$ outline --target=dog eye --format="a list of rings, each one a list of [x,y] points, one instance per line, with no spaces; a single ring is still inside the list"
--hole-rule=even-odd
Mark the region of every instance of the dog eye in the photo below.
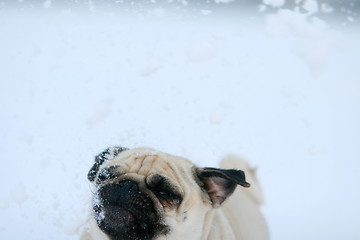
[[[172,193],[166,190],[160,190],[156,192],[158,193],[157,194],[164,199],[168,199],[175,198],[175,195]]]

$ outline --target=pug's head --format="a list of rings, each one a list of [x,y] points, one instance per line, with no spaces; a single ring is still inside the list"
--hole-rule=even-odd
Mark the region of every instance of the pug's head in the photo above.
[[[250,184],[246,182],[244,172],[240,170],[211,168],[198,168],[193,163],[186,159],[150,149],[140,148],[131,150],[120,147],[108,148],[95,158],[95,163],[89,172],[88,179],[95,184],[96,189],[93,200],[93,213],[99,228],[112,240],[123,240],[138,239],[151,240],[177,236],[176,239],[181,239],[180,237],[190,233],[200,238],[202,224],[205,215],[209,210],[219,207],[234,191],[237,185],[249,188]]]

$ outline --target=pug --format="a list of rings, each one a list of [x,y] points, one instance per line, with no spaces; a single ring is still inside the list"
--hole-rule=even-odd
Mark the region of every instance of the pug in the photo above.
[[[93,197],[90,216],[80,240],[208,240],[264,240],[269,239],[268,231],[265,220],[259,210],[262,199],[260,188],[253,172],[244,161],[234,156],[230,156],[224,159],[220,168],[201,168],[183,157],[175,156],[148,148],[129,149],[121,147],[108,148],[96,157],[94,164],[88,174],[88,178],[94,185]]]

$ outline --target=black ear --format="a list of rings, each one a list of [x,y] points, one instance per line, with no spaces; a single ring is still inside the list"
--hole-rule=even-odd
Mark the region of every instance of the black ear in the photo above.
[[[234,191],[237,185],[240,185],[244,187],[250,187],[250,184],[246,181],[244,172],[240,170],[230,169],[206,168],[199,168],[195,170],[197,176],[200,181],[200,185],[208,194],[212,202],[214,207],[219,207]]]
[[[100,167],[105,161],[112,159],[117,156],[120,152],[127,150],[129,150],[127,148],[119,147],[110,147],[112,148],[108,148],[101,153],[95,157],[95,162],[88,174],[88,177],[89,181],[93,182]]]

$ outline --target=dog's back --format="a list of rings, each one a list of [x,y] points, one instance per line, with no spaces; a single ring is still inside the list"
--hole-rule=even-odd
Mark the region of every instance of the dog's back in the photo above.
[[[230,223],[233,224],[232,228],[235,233],[237,239],[252,240],[265,240],[269,239],[269,232],[264,217],[258,208],[263,204],[264,200],[254,169],[250,168],[246,161],[238,157],[231,155],[224,157],[221,163],[221,168],[231,169],[234,168],[243,170],[245,173],[247,182],[251,184],[251,188],[244,188],[238,187],[232,196],[226,201],[222,207],[223,210]]]

